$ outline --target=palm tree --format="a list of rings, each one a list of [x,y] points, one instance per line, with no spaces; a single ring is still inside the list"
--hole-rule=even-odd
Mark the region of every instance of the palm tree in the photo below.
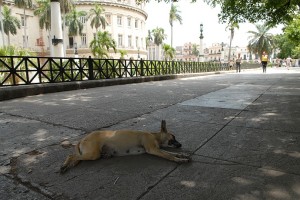
[[[45,29],[50,31],[51,27],[51,11],[50,0],[37,0],[36,2],[38,5],[37,9],[34,11],[34,15],[39,16],[39,27],[42,29],[46,28]]]
[[[165,60],[168,60],[173,59],[176,53],[175,49],[172,47],[170,46],[172,45],[164,44],[163,47],[164,52],[164,56]]]
[[[101,5],[97,4],[95,7],[95,8],[90,9],[90,11],[88,17],[88,18],[92,18],[91,20],[91,24],[90,24],[92,28],[94,27],[96,28],[96,32],[98,32],[98,29],[101,25],[103,29],[105,29],[107,24],[105,17],[102,16],[102,14],[104,11],[104,10]]]
[[[69,28],[69,32],[68,35],[72,37],[73,35],[73,37],[78,35],[82,35],[83,25],[83,24],[80,19],[82,17],[84,17],[88,14],[84,11],[78,11],[74,8],[73,10],[66,15],[66,24]]]
[[[90,46],[92,52],[95,57],[100,58],[108,58],[109,56],[108,51],[112,48],[116,54],[116,42],[111,38],[110,34],[106,31],[103,32],[99,31],[98,33],[97,31],[97,36],[91,41]]]
[[[176,7],[172,2],[170,11],[169,16],[169,22],[171,26],[171,47],[173,47],[173,25],[174,21],[179,21],[180,24],[182,24],[182,17],[180,16],[180,12],[182,12],[177,9],[177,5]]]
[[[3,20],[2,11],[1,13],[2,10],[3,0],[0,0],[0,29],[2,37],[2,41],[3,47],[5,45],[4,38],[3,22]]]
[[[9,7],[5,5],[3,8],[3,14],[2,12],[3,18],[3,25],[5,34],[8,36],[8,45],[10,45],[10,34],[14,35],[17,34],[17,28],[20,29],[21,27],[21,23],[19,19],[11,14],[11,9],[9,9]]]
[[[235,21],[231,21],[227,27],[228,29],[229,27],[230,33],[230,38],[229,51],[228,58],[228,62],[230,62],[231,52],[232,42],[234,35],[234,30],[235,28],[239,29],[239,26],[237,22]]]
[[[197,45],[198,44],[192,44],[192,55],[196,56],[197,58],[199,54],[199,51]]]
[[[262,55],[263,50],[269,54],[270,54],[274,48],[274,38],[272,34],[267,32],[272,28],[266,24],[261,25],[257,24],[255,26],[257,30],[258,31],[248,31],[249,34],[253,34],[252,35],[248,37],[249,41],[248,43],[248,47],[249,51],[254,53],[258,53],[259,56]]]
[[[162,28],[158,28],[158,27],[154,29],[153,28],[152,33],[154,37],[154,42],[157,46],[158,48],[157,59],[160,59],[160,46],[167,37],[168,36],[164,33],[164,29]]]
[[[73,8],[74,10],[74,1],[72,0],[60,0],[60,4],[63,21],[62,20],[63,26],[63,44],[64,54],[66,54],[66,45],[67,43],[66,44],[67,39],[65,38],[66,34],[66,13],[70,12]]]
[[[28,43],[27,38],[27,30],[26,32],[27,26],[26,9],[27,8],[31,8],[32,6],[32,0],[15,0],[15,5],[20,8],[23,8],[23,12],[24,32],[24,40],[23,47],[26,48],[27,48]]]

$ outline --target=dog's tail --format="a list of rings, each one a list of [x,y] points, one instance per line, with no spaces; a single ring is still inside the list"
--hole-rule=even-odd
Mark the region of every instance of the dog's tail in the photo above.
[[[80,151],[80,146],[79,148],[80,142],[78,142],[78,143],[75,147],[75,153],[71,155],[68,156],[65,161],[63,165],[61,166],[60,171],[61,174],[65,173],[67,170],[75,166],[80,162],[79,155],[81,154]]]

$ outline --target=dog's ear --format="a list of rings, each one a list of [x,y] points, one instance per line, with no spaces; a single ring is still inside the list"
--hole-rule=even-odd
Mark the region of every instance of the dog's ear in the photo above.
[[[167,133],[166,122],[167,121],[163,120],[161,122],[161,132]]]

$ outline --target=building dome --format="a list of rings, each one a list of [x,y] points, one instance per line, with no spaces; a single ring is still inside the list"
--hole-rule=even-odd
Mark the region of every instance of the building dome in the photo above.
[[[144,10],[144,4],[138,5],[135,2],[135,0],[77,0],[75,4],[77,11],[84,11],[89,12],[96,4],[100,4],[104,10],[103,14],[108,24],[104,30],[100,26],[100,31],[107,31],[111,34],[111,36],[116,42],[117,50],[124,50],[128,53],[124,58],[131,58],[135,59],[147,57],[146,44],[146,37],[147,33],[145,23],[148,15]],[[78,49],[79,55],[87,56],[91,55],[89,44],[94,38],[96,33],[96,29],[91,27],[90,23],[90,19],[87,20],[83,18],[82,21],[84,24],[83,33],[81,36],[69,37],[67,44],[67,55],[72,54],[75,42]],[[120,53],[115,53],[111,52],[110,55],[113,58],[120,58]]]

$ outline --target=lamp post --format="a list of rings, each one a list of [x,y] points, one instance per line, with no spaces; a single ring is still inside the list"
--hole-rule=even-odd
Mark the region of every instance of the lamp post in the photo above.
[[[52,0],[50,1],[51,9],[51,26],[50,37],[52,41],[50,48],[50,55],[53,57],[62,57],[64,56],[63,47],[63,37],[61,24],[62,24],[61,20],[60,1],[58,0]]]
[[[140,59],[140,48],[138,48],[138,59]]]
[[[203,37],[204,39],[203,34],[203,25],[201,22],[200,27],[200,38],[199,36],[200,40],[200,45],[199,54],[200,62],[203,62],[204,61],[203,48]]]
[[[224,49],[224,45],[225,45],[222,41],[221,45],[222,49],[221,47],[221,63],[225,62],[224,61],[225,56]]]

